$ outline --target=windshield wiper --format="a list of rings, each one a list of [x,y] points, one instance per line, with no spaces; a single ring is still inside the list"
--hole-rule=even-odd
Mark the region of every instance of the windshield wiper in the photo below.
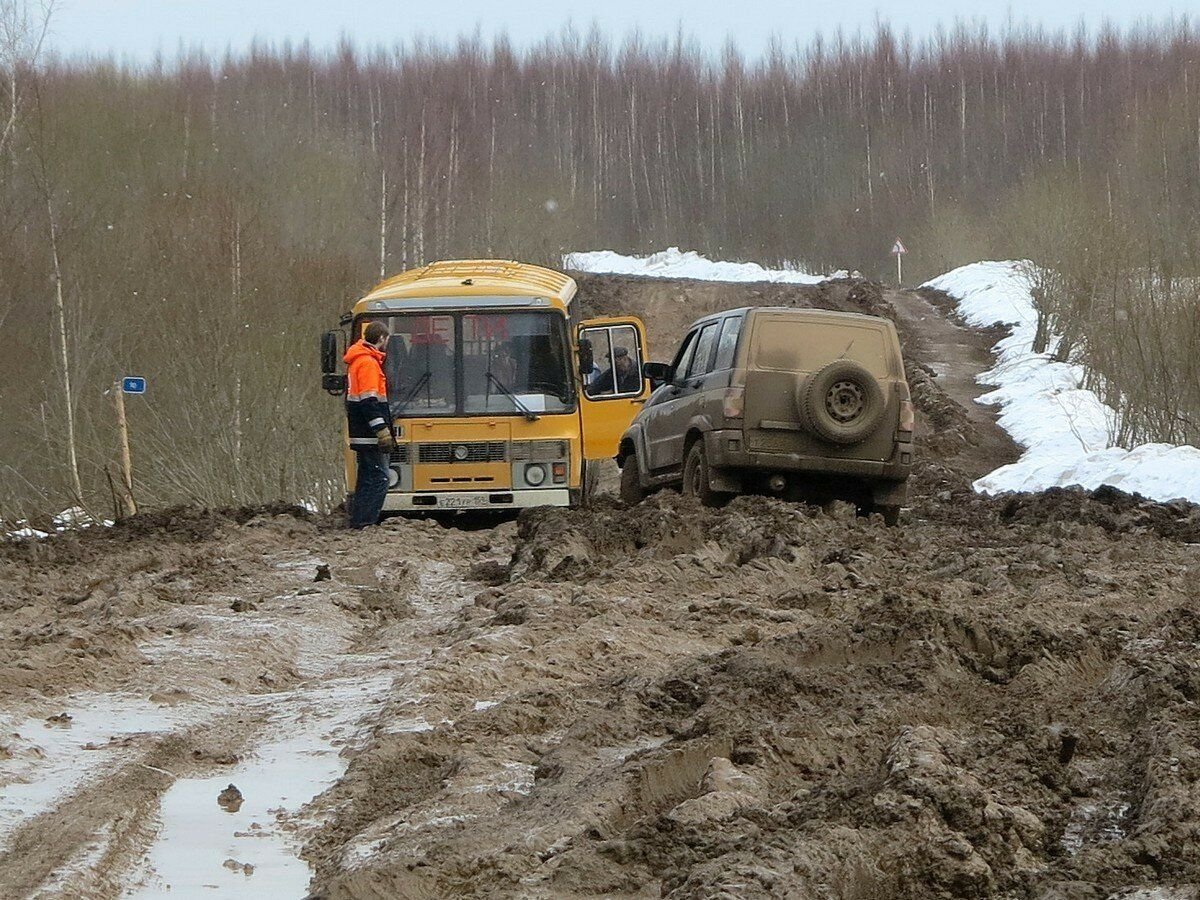
[[[529,421],[537,421],[539,416],[527,408],[516,395],[506,386],[489,370],[485,376],[500,389],[505,395],[509,397],[517,408],[525,417]]]
[[[402,401],[398,409],[393,415],[395,418],[401,416],[409,404],[414,398],[419,390],[430,380],[432,374],[430,370],[426,370],[417,381]]]

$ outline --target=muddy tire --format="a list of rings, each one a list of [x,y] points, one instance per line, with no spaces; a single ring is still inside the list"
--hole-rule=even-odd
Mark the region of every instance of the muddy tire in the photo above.
[[[877,429],[885,413],[886,402],[882,388],[873,375],[862,365],[848,360],[836,360],[810,376],[801,378],[796,390],[796,403],[800,421],[806,431],[827,442],[840,445],[851,445],[865,440]]]
[[[897,527],[900,521],[901,507],[898,505],[879,505],[874,508],[874,511],[882,516],[886,526],[891,527]]]
[[[710,485],[708,463],[703,439],[698,439],[689,449],[684,465],[682,487],[683,496],[696,496],[705,507],[720,507],[733,498],[731,494],[713,490]]]
[[[619,492],[621,500],[629,506],[637,505],[645,499],[646,493],[640,482],[639,465],[636,455],[631,452],[625,459],[620,474],[620,483]]]
[[[598,495],[600,487],[600,474],[598,465],[591,465],[585,460],[582,467],[580,505],[586,507],[591,505],[594,498]]]

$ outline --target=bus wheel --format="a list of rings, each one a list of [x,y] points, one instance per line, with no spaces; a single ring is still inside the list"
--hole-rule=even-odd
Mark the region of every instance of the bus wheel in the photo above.
[[[626,504],[631,506],[639,504],[646,496],[646,492],[640,484],[639,466],[636,454],[630,453],[625,459],[621,469],[620,486],[620,497]]]

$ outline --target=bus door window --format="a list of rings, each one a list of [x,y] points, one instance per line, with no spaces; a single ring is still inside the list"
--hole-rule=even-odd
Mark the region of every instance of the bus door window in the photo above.
[[[587,395],[594,398],[635,396],[641,393],[644,385],[638,336],[635,327],[628,325],[616,325],[584,329],[581,337],[591,343],[595,361],[600,370],[598,374],[593,373],[585,388]]]

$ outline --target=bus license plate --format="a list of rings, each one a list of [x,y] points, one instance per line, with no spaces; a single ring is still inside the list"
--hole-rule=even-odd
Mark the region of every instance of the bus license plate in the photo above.
[[[476,498],[439,495],[438,497],[437,508],[461,509],[470,508],[479,505],[480,501]]]

